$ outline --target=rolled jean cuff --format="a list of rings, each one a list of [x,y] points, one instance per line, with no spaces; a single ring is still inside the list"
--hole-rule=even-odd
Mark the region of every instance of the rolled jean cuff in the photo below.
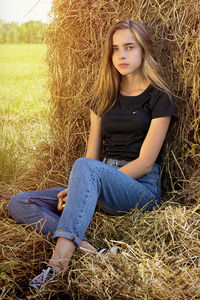
[[[61,237],[65,238],[69,240],[70,240],[75,243],[77,247],[81,247],[80,246],[82,239],[80,239],[77,235],[72,232],[70,231],[72,230],[61,229],[59,229],[54,232],[53,239],[55,239]],[[85,237],[82,238],[85,240]]]

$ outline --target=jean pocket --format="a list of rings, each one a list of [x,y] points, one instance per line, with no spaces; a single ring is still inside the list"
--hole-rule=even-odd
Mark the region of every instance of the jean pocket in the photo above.
[[[149,173],[145,175],[144,175],[142,179],[147,182],[152,182],[157,183],[158,182],[160,178],[158,174],[153,173]]]
[[[144,185],[147,189],[151,191],[154,195],[159,196],[160,194],[160,176],[159,174],[152,171],[147,174],[138,178],[137,181]]]

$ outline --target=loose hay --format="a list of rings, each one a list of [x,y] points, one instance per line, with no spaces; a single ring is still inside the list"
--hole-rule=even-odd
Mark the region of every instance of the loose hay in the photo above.
[[[2,299],[13,299],[15,294],[30,299],[97,299],[200,299],[200,220],[199,216],[200,206],[199,137],[198,133],[200,113],[199,102],[199,9],[197,0],[145,0],[122,1],[118,0],[81,0],[77,1],[55,0],[52,7],[52,21],[45,35],[45,40],[48,46],[47,61],[49,68],[49,84],[51,92],[51,111],[50,120],[52,137],[50,142],[43,144],[34,155],[35,169],[16,179],[9,189],[15,191],[44,188],[65,184],[71,167],[76,158],[83,156],[89,128],[88,111],[85,105],[87,96],[98,70],[105,35],[110,26],[119,19],[134,18],[145,23],[152,34],[156,56],[163,66],[165,77],[175,95],[179,113],[179,121],[169,132],[163,166],[163,200],[167,200],[159,210],[144,214],[136,210],[124,217],[108,217],[97,212],[87,232],[88,237],[95,246],[100,247],[118,245],[121,251],[115,257],[96,259],[76,254],[69,268],[56,278],[56,282],[50,286],[50,290],[34,295],[27,291],[27,283],[41,268],[41,262],[47,261],[53,246],[50,240],[46,240],[42,235],[16,224],[7,215],[7,203],[4,199],[0,203],[0,229],[1,263],[0,283]]]
[[[41,235],[27,229],[20,225],[16,225],[14,221],[7,217],[5,211],[6,201],[1,201],[4,220],[0,222],[0,231],[2,250],[1,274],[0,278],[4,299],[8,299],[15,294],[19,296],[26,296],[30,299],[61,299],[67,295],[73,300],[73,295],[80,296],[84,299],[167,299],[171,300],[184,299],[200,299],[200,219],[198,213],[180,206],[174,207],[173,203],[156,211],[144,214],[135,210],[125,217],[106,217],[99,212],[95,214],[94,220],[90,226],[87,235],[97,247],[116,245],[121,249],[118,254],[108,258],[102,257],[98,259],[76,253],[69,268],[57,277],[54,284],[48,285],[49,289],[33,296],[27,289],[27,285],[31,277],[38,273],[42,266],[42,263],[48,260],[53,244]]]

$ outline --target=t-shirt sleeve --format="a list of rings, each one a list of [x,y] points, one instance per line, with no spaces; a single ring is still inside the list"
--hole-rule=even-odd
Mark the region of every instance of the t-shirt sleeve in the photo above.
[[[94,104],[93,106],[90,102],[87,102],[86,105],[88,108],[88,109],[93,111],[97,116],[101,117],[98,113],[97,106],[96,108]]]
[[[172,97],[170,98],[168,94],[163,93],[160,95],[155,95],[158,97],[152,97],[151,101],[152,119],[155,118],[163,117],[168,116],[172,116],[175,121],[178,118],[177,109],[174,102],[174,98]]]

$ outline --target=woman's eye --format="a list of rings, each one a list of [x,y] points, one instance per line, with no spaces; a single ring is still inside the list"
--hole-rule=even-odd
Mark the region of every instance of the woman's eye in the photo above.
[[[117,51],[117,48],[112,48],[112,51],[115,52]]]
[[[134,46],[128,46],[127,49],[129,50],[134,49]]]

